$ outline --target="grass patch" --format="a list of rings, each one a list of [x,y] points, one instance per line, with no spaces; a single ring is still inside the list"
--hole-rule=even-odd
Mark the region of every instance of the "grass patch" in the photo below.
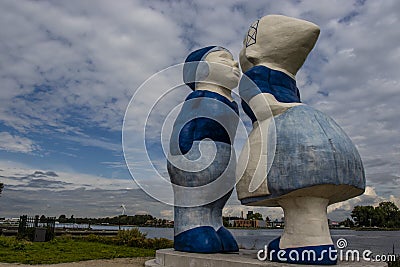
[[[70,237],[59,237],[49,242],[31,242],[23,240],[18,240],[14,237],[6,237],[0,236],[0,262],[13,263],[36,264],[50,264],[70,262],[89,260],[100,259],[126,258],[129,257],[149,257],[155,255],[155,249],[130,247],[125,245],[108,244],[92,241],[86,241],[82,239],[78,239],[76,240]]]

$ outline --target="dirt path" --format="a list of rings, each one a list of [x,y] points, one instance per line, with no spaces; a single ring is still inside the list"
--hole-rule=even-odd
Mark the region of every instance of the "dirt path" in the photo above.
[[[92,267],[128,267],[128,266],[133,267],[143,267],[145,262],[146,261],[153,258],[145,257],[147,258],[124,258],[108,260],[94,260],[77,262],[67,263],[56,264],[44,265],[34,265],[16,264],[0,263],[0,267],[30,267],[34,266],[47,267],[87,267],[85,266]]]

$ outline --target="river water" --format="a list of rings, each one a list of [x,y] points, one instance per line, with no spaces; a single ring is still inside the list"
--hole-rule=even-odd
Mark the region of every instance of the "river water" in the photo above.
[[[347,241],[347,247],[344,249],[356,249],[362,252],[364,250],[371,250],[374,254],[391,253],[400,254],[400,231],[357,231],[345,229],[331,229],[331,235],[335,245],[338,239],[343,238]],[[240,248],[251,249],[261,249],[271,241],[281,235],[283,230],[281,229],[229,229],[235,237],[238,243]],[[139,227],[141,232],[147,233],[147,237],[152,238],[156,237],[158,238],[163,237],[173,240],[173,228],[168,228]],[[92,229],[117,230],[119,226],[91,225]],[[132,227],[121,226],[121,229],[128,229]]]

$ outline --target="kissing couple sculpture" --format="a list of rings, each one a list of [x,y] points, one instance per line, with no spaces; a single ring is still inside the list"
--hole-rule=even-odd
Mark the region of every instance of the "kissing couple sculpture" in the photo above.
[[[277,262],[312,264],[337,264],[336,252],[328,229],[327,210],[328,205],[349,199],[363,193],[365,189],[365,176],[361,159],[353,143],[341,128],[327,115],[301,102],[300,93],[296,85],[296,74],[304,62],[317,41],[320,30],[314,23],[280,15],[267,15],[252,24],[247,32],[239,58],[243,74],[241,79],[238,64],[227,49],[217,46],[204,47],[193,52],[186,58],[183,73],[184,82],[194,91],[187,96],[173,127],[167,165],[174,192],[174,248],[178,251],[200,253],[230,253],[239,251],[238,245],[232,234],[222,224],[222,210],[236,185],[237,195],[242,204],[250,206],[283,207],[285,223],[283,235],[268,243],[269,260]],[[239,85],[242,109],[252,121],[252,129],[238,159],[233,148],[233,144],[239,121],[239,109],[230,92]],[[304,250],[314,257],[302,257]]]

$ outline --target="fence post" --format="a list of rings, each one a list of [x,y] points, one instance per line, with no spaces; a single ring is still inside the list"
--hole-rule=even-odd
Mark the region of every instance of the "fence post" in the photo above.
[[[22,215],[24,216],[20,216],[18,231],[18,233],[20,233],[24,232],[25,227],[26,229],[27,223],[27,215]]]
[[[34,223],[34,227],[38,227],[39,219],[39,215],[36,215],[35,218]]]

